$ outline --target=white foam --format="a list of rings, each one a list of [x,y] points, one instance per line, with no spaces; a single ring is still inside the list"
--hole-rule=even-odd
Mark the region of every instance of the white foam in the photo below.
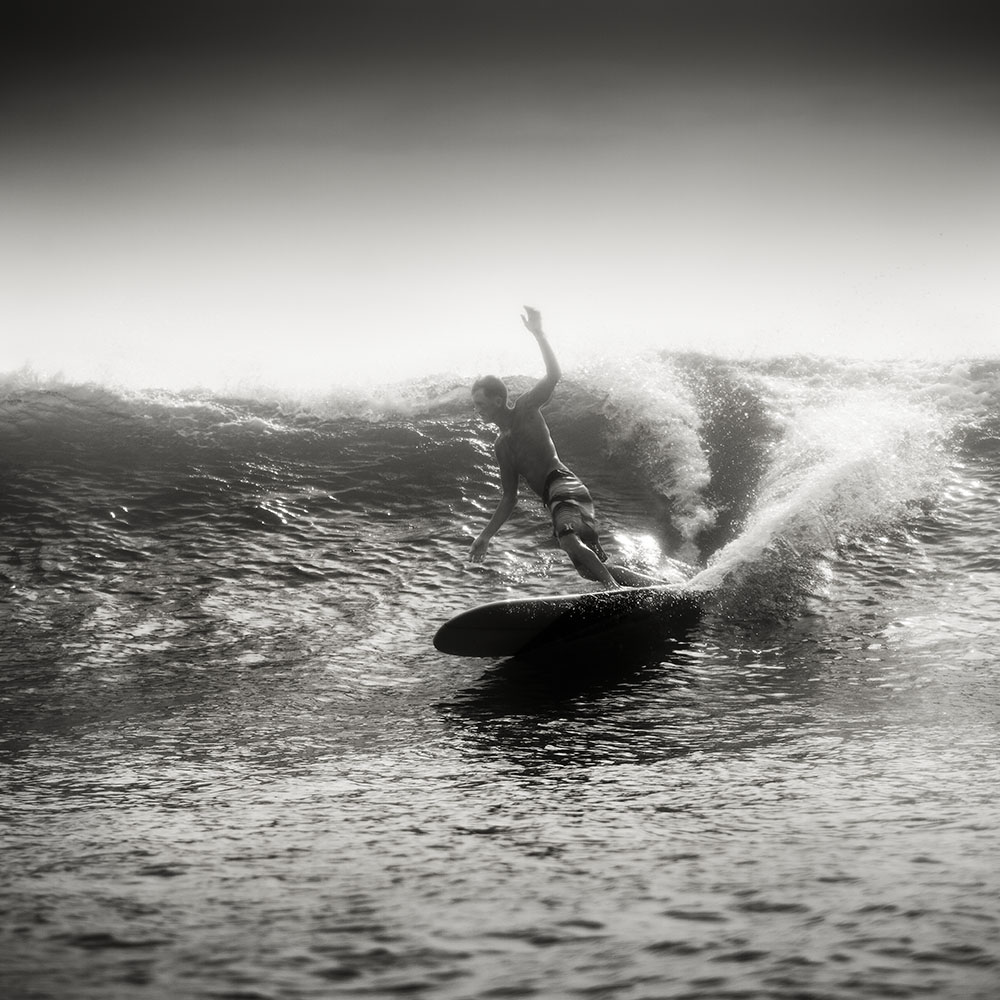
[[[739,535],[714,556],[709,566],[692,580],[693,586],[718,587],[736,568],[758,560],[766,552],[780,546],[796,557],[811,557],[855,535],[898,522],[913,504],[934,495],[940,486],[946,462],[943,443],[951,423],[905,379],[896,384],[857,385],[856,372],[831,373],[814,381],[772,382],[774,417],[784,426],[784,436],[774,450],[770,467],[761,483],[755,507]]]

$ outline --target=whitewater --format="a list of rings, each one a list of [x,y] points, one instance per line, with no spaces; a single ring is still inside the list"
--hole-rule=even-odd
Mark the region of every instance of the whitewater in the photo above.
[[[586,589],[552,539],[545,511],[527,489],[481,565],[465,557],[500,496],[492,436],[469,405],[470,375],[435,367],[328,389],[252,384],[203,388],[14,370],[0,376],[0,762],[3,790],[0,992],[12,998],[600,997],[604,999],[994,997],[1000,964],[1000,761],[998,677],[1000,558],[1000,360],[991,355],[864,360],[649,349],[570,359],[546,415],[561,456],[594,493],[604,546],[617,561],[708,593],[706,616],[691,634],[634,657],[587,664],[505,662],[442,656],[430,644],[437,626],[455,613],[485,601]],[[538,376],[527,366],[500,370],[516,393]]]

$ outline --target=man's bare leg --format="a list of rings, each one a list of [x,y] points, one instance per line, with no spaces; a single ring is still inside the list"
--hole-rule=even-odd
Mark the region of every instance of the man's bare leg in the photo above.
[[[627,587],[640,587],[660,585],[662,580],[622,567],[602,562],[595,552],[587,546],[573,533],[568,533],[559,538],[560,544],[570,557],[581,576],[600,583],[609,588],[622,586]]]
[[[619,585],[627,587],[642,587],[662,585],[665,581],[620,566],[605,564],[607,569]]]
[[[610,589],[620,585],[606,565],[602,562],[595,552],[584,544],[574,532],[567,532],[559,538],[559,544],[569,556],[579,574],[585,578],[598,582]]]

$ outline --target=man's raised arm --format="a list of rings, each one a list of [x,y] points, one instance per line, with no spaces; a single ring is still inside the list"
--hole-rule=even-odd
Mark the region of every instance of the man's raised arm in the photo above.
[[[540,311],[525,305],[522,320],[525,326],[535,337],[541,351],[546,368],[546,376],[541,380],[526,394],[536,406],[540,406],[548,401],[561,375],[561,370],[558,362],[543,330]]]

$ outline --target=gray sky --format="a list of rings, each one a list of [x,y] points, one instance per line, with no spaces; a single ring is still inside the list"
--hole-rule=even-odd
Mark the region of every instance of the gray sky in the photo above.
[[[0,104],[1,323],[9,335],[0,370],[24,364],[94,373],[129,365],[136,380],[238,369],[296,381],[339,369],[347,377],[475,366],[486,357],[512,367],[534,366],[532,346],[519,339],[515,312],[525,300],[540,306],[565,359],[582,361],[603,345],[870,354],[995,351],[999,338],[1000,79],[990,25],[960,3],[476,3],[207,3],[195,4],[21,4],[6,44]]]

